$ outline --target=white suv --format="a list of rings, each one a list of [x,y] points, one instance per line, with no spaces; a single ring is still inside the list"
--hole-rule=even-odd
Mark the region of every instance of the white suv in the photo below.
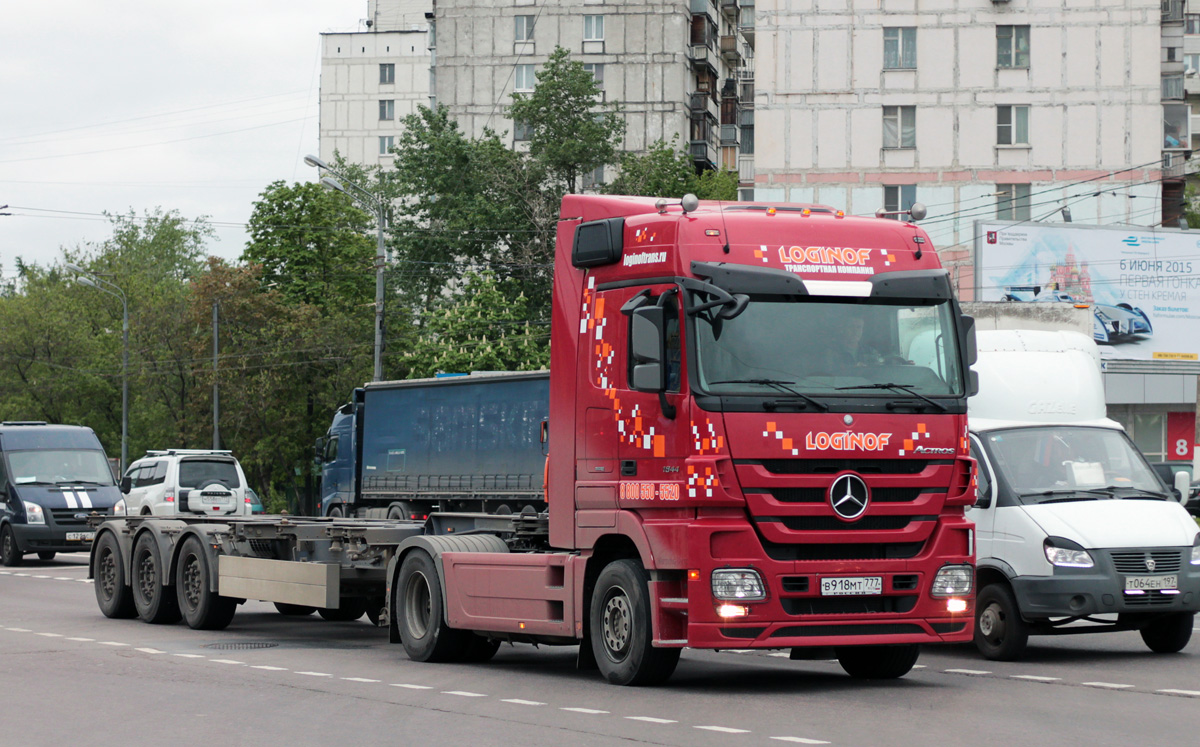
[[[132,515],[176,516],[181,515],[251,515],[252,507],[242,467],[228,450],[215,450],[170,449],[166,450],[148,451],[144,457],[132,463],[121,481],[126,513]]]

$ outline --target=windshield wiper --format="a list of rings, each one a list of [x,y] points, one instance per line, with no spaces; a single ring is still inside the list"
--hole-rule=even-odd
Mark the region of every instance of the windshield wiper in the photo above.
[[[103,485],[106,483],[101,483],[97,481],[82,479],[76,480],[62,480],[55,483],[57,485],[72,484],[93,485]]]
[[[908,386],[894,383],[877,383],[875,384],[870,384],[842,387],[836,387],[837,391],[850,390],[875,389],[885,389],[901,392],[924,401],[942,412],[946,412],[947,408],[943,405],[915,391]]]
[[[771,387],[777,390],[798,398],[825,412],[829,409],[828,405],[810,396],[791,388],[797,382],[762,378],[755,379],[742,379],[724,380],[708,382],[713,385],[726,384],[752,384]]]
[[[1075,495],[1083,494],[1100,496],[1108,498],[1117,498],[1116,491],[1124,490],[1135,491],[1140,494],[1161,499],[1168,499],[1164,494],[1154,491],[1128,486],[1114,486],[1099,488],[1088,489],[1082,488],[1065,488],[1025,493],[1021,493],[1022,497],[1040,497]],[[1075,500],[1087,500],[1080,496],[1079,498],[1060,498],[1040,501],[1040,503],[1048,503]]]

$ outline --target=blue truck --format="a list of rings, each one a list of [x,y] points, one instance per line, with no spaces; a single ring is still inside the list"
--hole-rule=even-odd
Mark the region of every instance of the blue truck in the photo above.
[[[545,510],[544,475],[549,397],[548,371],[451,376],[429,379],[369,383],[354,391],[350,402],[338,409],[325,436],[318,440],[316,454],[321,467],[320,516],[424,520],[432,512],[520,513]]]

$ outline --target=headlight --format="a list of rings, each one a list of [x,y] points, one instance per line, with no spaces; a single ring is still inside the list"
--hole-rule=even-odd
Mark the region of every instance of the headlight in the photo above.
[[[932,597],[948,597],[969,594],[972,588],[974,569],[968,565],[948,565],[942,567],[936,574],[931,586],[930,593]]]
[[[1082,568],[1094,568],[1094,561],[1088,552],[1079,547],[1073,548],[1061,547],[1062,539],[1057,545],[1048,538],[1044,543],[1044,550],[1047,560],[1053,565],[1059,567]]]
[[[711,582],[712,592],[715,599],[735,601],[760,601],[766,599],[765,588],[759,573],[753,569],[721,569],[712,571]]]
[[[112,515],[117,516],[125,516],[127,513],[126,504],[124,498],[121,498],[112,508]]]
[[[1190,563],[1193,565],[1200,565],[1200,534],[1198,534],[1191,552]]]
[[[45,524],[45,517],[43,509],[40,505],[23,501],[28,524]]]

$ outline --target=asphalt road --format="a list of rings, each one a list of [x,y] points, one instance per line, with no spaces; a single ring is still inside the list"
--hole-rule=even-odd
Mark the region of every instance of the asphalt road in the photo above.
[[[987,662],[966,646],[926,648],[916,669],[902,680],[874,683],[854,682],[832,661],[790,661],[784,653],[687,651],[669,684],[653,689],[613,687],[593,672],[574,671],[574,649],[504,645],[493,661],[482,665],[415,664],[367,622],[329,623],[317,617],[283,618],[270,605],[251,603],[241,607],[230,628],[220,633],[105,619],[97,609],[84,555],[63,555],[51,562],[28,561],[22,568],[0,568],[0,744],[7,745],[302,745],[602,745],[628,743],[683,745],[821,744],[844,745],[1188,745],[1200,740],[1200,634],[1181,655],[1152,655],[1135,632],[1033,639],[1027,657],[1018,663]]]

